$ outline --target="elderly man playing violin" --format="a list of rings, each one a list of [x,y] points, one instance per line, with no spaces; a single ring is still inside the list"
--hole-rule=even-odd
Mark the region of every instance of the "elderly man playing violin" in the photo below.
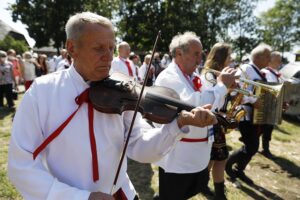
[[[36,200],[46,199],[51,200],[65,199],[80,200],[95,200],[126,199],[130,200],[138,198],[126,172],[127,164],[126,160],[122,163],[116,187],[112,190],[113,183],[124,141],[128,133],[129,127],[132,120],[133,111],[125,111],[120,114],[104,113],[94,109],[87,92],[92,82],[108,78],[115,45],[115,37],[112,23],[107,18],[88,12],[83,12],[73,16],[67,21],[66,28],[67,39],[66,44],[68,52],[74,60],[70,68],[38,78],[34,82],[25,94],[14,118],[9,150],[8,172],[9,178],[25,199]],[[163,156],[182,138],[188,133],[189,129],[188,125],[203,127],[217,123],[215,115],[207,107],[197,107],[190,111],[183,111],[170,123],[158,128],[142,131],[141,114],[135,121],[126,154],[129,157],[140,162],[153,162],[158,160]]]
[[[190,131],[176,144],[174,148],[161,159],[157,164],[159,167],[159,199],[168,200],[174,199],[179,200],[188,199],[200,192],[209,193],[207,186],[208,178],[208,171],[207,167],[209,162],[212,143],[214,140],[213,127],[189,127]],[[236,70],[227,67],[223,69],[217,79],[217,83],[212,89],[204,90],[201,87],[201,81],[199,77],[195,72],[196,68],[201,64],[202,45],[198,36],[192,32],[187,32],[174,36],[169,47],[173,60],[169,65],[157,78],[155,85],[167,87],[173,89],[179,94],[180,98],[186,102],[195,106],[200,106],[208,103],[212,104],[212,109],[222,108],[229,87],[233,85],[235,81],[234,75]]]

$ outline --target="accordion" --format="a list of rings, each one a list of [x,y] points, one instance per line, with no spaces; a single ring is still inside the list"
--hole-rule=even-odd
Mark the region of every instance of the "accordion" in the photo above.
[[[269,124],[273,125],[277,124],[281,124],[282,118],[282,111],[283,99],[284,95],[283,84],[279,83],[262,83],[268,86],[269,87],[267,88],[257,87],[255,91],[255,95],[259,97],[262,103],[260,107],[261,108],[254,108],[253,113],[253,123],[256,124]],[[271,93],[268,89],[268,88],[272,88],[272,92]]]

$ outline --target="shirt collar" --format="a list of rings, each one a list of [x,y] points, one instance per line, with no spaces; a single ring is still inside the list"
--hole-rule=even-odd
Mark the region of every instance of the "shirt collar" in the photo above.
[[[252,62],[249,63],[249,64],[256,68],[259,72],[261,70]]]
[[[174,61],[173,61],[175,66],[177,67],[177,71],[178,69],[184,77],[185,76],[189,78],[189,80],[195,79],[194,78],[198,75],[196,74],[198,73],[194,72],[190,75],[184,73],[181,69],[179,65]]]
[[[75,67],[72,62],[72,65],[67,70],[70,75],[72,79],[75,84],[75,86],[77,89],[80,94],[83,90],[84,90],[90,87],[90,81],[85,81],[82,76],[78,73]]]
[[[119,58],[121,61],[125,61],[124,62],[128,60],[129,59],[122,58],[120,55]]]

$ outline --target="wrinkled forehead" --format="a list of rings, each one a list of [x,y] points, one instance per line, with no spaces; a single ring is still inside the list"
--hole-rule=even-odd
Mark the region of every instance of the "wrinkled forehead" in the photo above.
[[[115,45],[115,36],[114,32],[110,27],[98,24],[87,24],[84,29],[83,33],[80,40],[82,41],[80,42],[91,42],[95,43],[106,44]]]
[[[127,51],[131,49],[130,48],[129,44],[123,44],[119,46],[119,50],[122,51],[123,50]]]
[[[187,46],[187,52],[202,52],[202,44],[198,41],[193,40],[189,42]]]

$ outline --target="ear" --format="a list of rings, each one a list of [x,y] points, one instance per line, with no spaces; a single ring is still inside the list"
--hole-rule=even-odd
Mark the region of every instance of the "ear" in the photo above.
[[[76,56],[75,46],[74,45],[74,41],[70,40],[67,40],[66,43],[66,48],[69,54],[73,59],[74,57],[75,56]]]
[[[178,47],[175,51],[176,58],[177,56],[181,57],[183,53],[184,52],[180,49]]]

